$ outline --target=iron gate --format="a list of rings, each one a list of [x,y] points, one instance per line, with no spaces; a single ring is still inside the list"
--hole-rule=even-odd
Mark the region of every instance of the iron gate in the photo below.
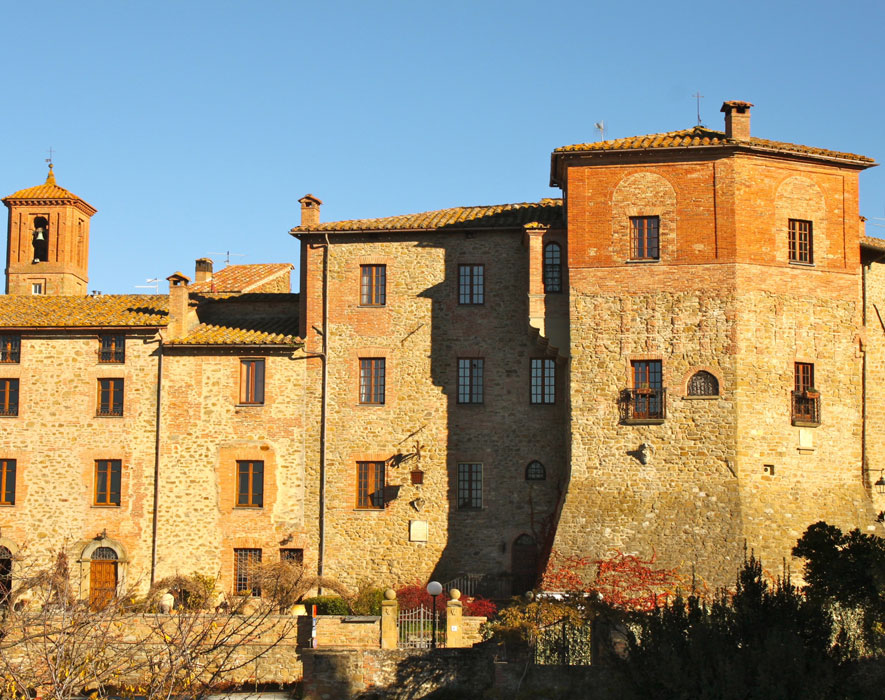
[[[445,620],[441,618],[440,613],[422,605],[412,610],[400,610],[398,620],[398,631],[399,637],[398,644],[399,648],[407,648],[418,649],[431,647],[434,613],[436,617],[436,635],[437,647],[444,647],[445,637]]]

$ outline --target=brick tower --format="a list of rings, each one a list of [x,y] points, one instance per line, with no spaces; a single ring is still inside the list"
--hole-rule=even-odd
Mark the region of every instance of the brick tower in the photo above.
[[[51,163],[47,178],[44,184],[19,191],[2,199],[9,211],[7,249],[6,294],[82,295],[87,293],[89,228],[90,218],[97,210],[77,196],[57,185]]]

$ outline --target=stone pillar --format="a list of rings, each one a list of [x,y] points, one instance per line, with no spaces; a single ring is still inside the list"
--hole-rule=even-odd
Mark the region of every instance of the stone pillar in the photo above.
[[[459,648],[464,646],[463,638],[462,615],[462,604],[460,600],[461,594],[458,589],[451,589],[450,593],[451,599],[447,601],[446,610],[446,632],[445,643],[447,648]]]
[[[381,620],[381,649],[397,649],[398,645],[398,608],[395,592],[391,589],[387,589],[384,593],[384,600],[382,601]]]

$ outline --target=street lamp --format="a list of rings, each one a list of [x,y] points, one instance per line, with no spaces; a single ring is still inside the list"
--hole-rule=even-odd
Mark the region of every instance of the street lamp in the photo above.
[[[878,493],[881,494],[885,494],[885,478],[883,478],[883,474],[885,474],[885,470],[880,470],[880,476],[878,480],[874,484]]]
[[[431,581],[427,586],[427,592],[431,595],[433,603],[432,606],[432,633],[431,648],[436,650],[437,644],[437,621],[436,598],[442,593],[443,589],[442,585],[436,581]]]

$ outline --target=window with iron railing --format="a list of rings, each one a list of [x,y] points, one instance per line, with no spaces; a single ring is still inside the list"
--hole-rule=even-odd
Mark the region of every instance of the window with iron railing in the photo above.
[[[261,591],[258,581],[259,568],[262,560],[262,550],[257,548],[234,549],[234,559],[235,567],[234,576],[236,593],[242,595],[250,595],[254,597],[260,597]]]
[[[125,336],[121,334],[102,334],[99,339],[99,363],[125,363]]]
[[[17,416],[19,407],[19,379],[0,379],[0,416]]]
[[[123,416],[124,379],[98,379],[98,387],[97,416]]]
[[[796,362],[794,366],[794,387],[791,393],[791,414],[793,426],[814,427],[820,424],[821,420],[820,394],[814,384],[814,363]]]
[[[662,362],[658,360],[631,361],[631,366],[633,378],[633,387],[622,392],[622,419],[628,423],[655,423],[662,422],[666,416],[666,390],[662,385]]]
[[[4,334],[0,334],[0,363],[20,363],[20,358],[21,339],[20,335]]]

